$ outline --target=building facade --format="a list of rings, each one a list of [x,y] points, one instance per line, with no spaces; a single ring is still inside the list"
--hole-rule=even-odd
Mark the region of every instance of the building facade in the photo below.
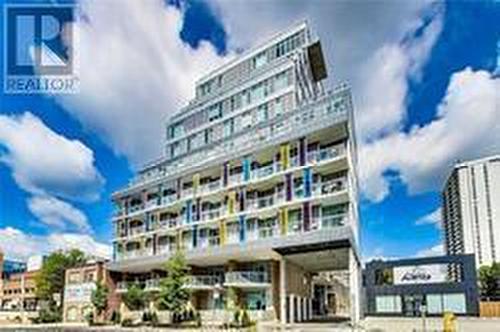
[[[0,278],[0,323],[28,323],[30,319],[38,316],[39,303],[36,293],[36,289],[35,278],[38,271],[27,270],[27,265],[23,262],[9,260],[5,260],[3,255],[0,251],[0,274],[3,278]]]
[[[112,300],[114,289],[114,285],[105,267],[105,261],[101,260],[89,260],[85,265],[73,268],[67,269],[65,273],[64,304],[63,302],[63,320],[66,322],[86,322],[89,314],[93,313],[95,318],[97,319],[95,311],[91,299],[92,293],[96,288],[99,282],[108,289],[108,307],[113,310]],[[109,318],[108,312],[102,314]]]
[[[477,316],[479,312],[479,302],[475,260],[473,254],[463,255],[432,257],[406,259],[394,261],[373,261],[367,264],[364,273],[364,284],[366,292],[365,310],[366,315],[381,316],[421,316],[424,311],[426,315],[440,316],[445,312],[452,312],[458,315],[468,315]],[[449,271],[453,266],[459,273],[455,276],[450,276]]]
[[[194,100],[169,119],[166,127],[165,154],[161,159],[145,167],[128,186],[113,195],[117,210],[113,220],[115,232],[113,261],[108,268],[123,275],[117,290],[125,291],[129,283],[138,283],[151,292],[156,291],[165,261],[175,250],[183,250],[193,273],[187,286],[192,290],[192,303],[202,313],[223,309],[228,288],[234,289],[240,305],[248,309],[256,318],[295,321],[311,317],[314,298],[312,279],[321,271],[346,271],[350,317],[356,322],[360,313],[359,295],[360,265],[358,250],[358,231],[356,150],[351,96],[349,88],[343,85],[329,91],[322,86],[327,74],[320,42],[313,39],[306,23],[302,23],[272,37],[269,41],[249,51],[222,67],[216,69],[196,83]]]
[[[447,254],[452,255],[456,254],[469,253],[475,254],[477,267],[500,261],[500,155],[490,157],[457,164],[447,180],[442,194],[443,208],[443,227],[445,235],[445,247]]]

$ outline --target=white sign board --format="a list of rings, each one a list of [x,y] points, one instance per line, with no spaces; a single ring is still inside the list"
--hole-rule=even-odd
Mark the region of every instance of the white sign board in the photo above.
[[[436,283],[447,282],[447,266],[442,264],[426,264],[428,265],[408,266],[393,267],[394,284],[415,284],[432,283]]]
[[[70,302],[91,302],[91,297],[92,291],[97,288],[94,282],[88,282],[90,283],[85,283],[70,285],[65,286],[64,300]]]

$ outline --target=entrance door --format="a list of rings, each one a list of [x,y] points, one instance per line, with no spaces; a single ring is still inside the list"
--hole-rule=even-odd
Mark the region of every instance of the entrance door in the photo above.
[[[421,315],[421,311],[420,309],[421,307],[424,303],[424,299],[422,295],[405,295],[403,298],[403,312],[405,316],[411,316],[415,317]]]

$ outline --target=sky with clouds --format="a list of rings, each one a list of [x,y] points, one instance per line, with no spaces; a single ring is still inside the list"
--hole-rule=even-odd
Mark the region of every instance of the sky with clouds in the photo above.
[[[110,194],[127,184],[141,164],[161,156],[165,120],[193,96],[195,80],[212,68],[229,61],[243,51],[264,41],[266,37],[299,21],[307,20],[322,43],[329,72],[328,85],[332,87],[346,80],[352,87],[359,152],[360,204],[362,250],[364,258],[436,255],[442,251],[440,220],[440,189],[454,162],[500,152],[500,60],[500,4],[494,1],[466,2],[399,1],[394,0],[364,1],[233,0],[191,1],[78,0],[80,18],[73,24],[80,38],[75,49],[79,54],[80,93],[71,95],[0,95],[0,246],[9,257],[23,259],[32,254],[76,246],[94,254],[109,255],[112,235]]]

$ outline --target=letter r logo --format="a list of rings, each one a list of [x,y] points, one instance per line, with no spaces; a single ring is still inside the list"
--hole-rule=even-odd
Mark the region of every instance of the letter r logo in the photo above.
[[[71,75],[73,70],[72,53],[73,32],[71,23],[74,18],[74,7],[70,6],[16,5],[6,5],[5,12],[6,31],[4,39],[5,43],[6,73],[10,75]]]

